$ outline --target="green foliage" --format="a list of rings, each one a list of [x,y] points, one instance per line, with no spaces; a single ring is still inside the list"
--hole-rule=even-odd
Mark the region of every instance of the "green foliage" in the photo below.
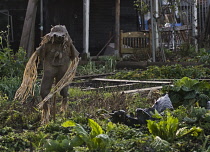
[[[192,110],[190,114],[191,117],[195,117],[199,120],[203,119],[207,111],[204,107],[200,108],[202,107],[192,107]]]
[[[25,58],[25,52],[23,49],[19,49],[17,53],[14,54],[13,52],[14,51],[9,48],[3,48],[2,52],[1,50],[0,53],[0,91],[7,95],[11,101],[12,97],[13,98],[16,91],[20,85],[22,80],[22,76],[25,68],[25,64],[27,60]]]
[[[0,50],[4,49],[5,47],[9,48],[9,38],[10,26],[8,25],[7,27],[7,31],[0,31]]]
[[[149,132],[155,136],[159,136],[162,139],[166,140],[170,142],[173,142],[175,138],[176,132],[178,128],[178,123],[179,123],[178,119],[172,116],[171,115],[169,112],[166,113],[167,117],[166,115],[166,120],[161,120],[158,122],[150,120],[148,120],[147,126],[149,130]]]
[[[169,111],[166,111],[166,116],[162,117],[158,122],[156,121],[148,120],[147,126],[149,130],[150,133],[155,137],[153,142],[152,145],[157,147],[160,151],[163,150],[162,148],[166,149],[169,148],[169,143],[173,143],[175,139],[178,139],[187,135],[195,136],[196,137],[204,130],[199,127],[196,127],[194,126],[189,129],[186,127],[178,128],[179,124],[179,120],[177,118],[173,117]]]
[[[194,57],[196,55],[196,51],[195,46],[194,46],[189,43],[184,43],[180,46],[180,50],[179,53],[181,56],[182,57],[187,57],[185,56],[190,57]]]
[[[46,152],[65,152],[63,151],[67,152],[71,152],[73,150],[70,142],[68,139],[64,139],[60,141],[58,140],[56,140],[48,139],[45,145],[44,146]]]
[[[210,62],[210,51],[204,48],[202,48],[201,50],[200,48],[198,55],[194,57],[197,59],[197,61],[206,65],[208,65]]]
[[[155,136],[154,140],[151,144],[151,146],[155,148],[157,152],[158,151],[164,151],[162,152],[167,151],[171,151],[170,148],[171,150],[170,146],[170,144],[168,141],[161,139],[159,136]]]
[[[93,93],[90,91],[83,91],[79,88],[69,88],[69,90],[68,91],[71,96],[71,98],[80,97],[86,95],[90,95]]]
[[[84,75],[101,74],[113,72],[115,71],[116,63],[116,61],[117,59],[113,57],[102,57],[98,59],[100,60],[98,61],[89,60],[87,64],[83,65],[79,65],[77,69],[77,75]]]
[[[18,133],[13,132],[11,129],[8,131],[8,128],[2,128],[3,130],[7,130],[7,134],[3,136],[0,136],[0,151],[26,151],[24,150],[30,147],[29,141],[27,139],[24,135],[24,134],[21,135]]]
[[[193,126],[192,128],[188,129],[186,128],[188,127],[185,127],[178,129],[176,133],[176,137],[179,138],[189,134],[192,136],[196,136],[196,138],[199,134],[200,133],[203,131],[200,127],[197,127]]]
[[[150,145],[153,139],[152,140],[152,136],[148,135],[145,131],[147,131],[145,127],[142,126],[141,128],[132,128],[122,124],[116,124],[112,129],[112,130],[108,132],[109,137],[112,139],[112,147],[110,151],[132,151],[136,152],[141,151],[152,151],[152,147]],[[145,133],[145,134],[143,133],[144,131]]]
[[[8,102],[8,100],[5,100],[5,96],[3,100],[2,101],[0,97],[0,128],[3,127],[11,127],[15,129],[32,129],[38,126],[39,125],[40,117],[40,112],[35,109],[30,102],[30,106],[26,104],[22,104],[17,101],[14,101]]]
[[[25,133],[26,136],[28,140],[29,140],[33,147],[34,149],[35,147],[36,151],[40,151],[43,150],[43,146],[46,141],[46,138],[50,135],[40,131],[35,132],[33,131],[29,131]]]
[[[93,150],[108,151],[110,143],[110,141],[111,141],[109,137],[103,130],[100,125],[93,120],[92,119],[88,119],[88,124],[91,129],[91,131],[88,135],[88,132],[79,124],[77,124],[71,121],[68,121],[62,124],[62,126],[67,127],[73,127],[76,134],[75,138],[71,140],[71,143],[73,147],[75,146],[79,146],[81,145],[76,145],[74,144],[80,143],[82,144],[83,142],[86,143],[87,146],[89,150]],[[78,142],[73,142],[76,140]]]
[[[204,121],[209,122],[210,124],[210,111],[206,112],[208,113],[205,113],[204,117]]]
[[[164,92],[168,92],[170,98],[174,107],[176,108],[182,105],[186,106],[190,106],[198,102],[200,106],[205,107],[206,107],[207,102],[210,98],[209,97],[210,85],[208,82],[195,80],[191,79],[187,77],[183,77],[182,79],[178,80],[173,83],[173,86],[164,86],[162,90]]]
[[[14,55],[12,50],[9,48],[4,48],[3,51],[0,51],[0,73],[1,77],[16,77],[16,76],[21,78],[23,74],[25,68],[25,64],[27,61],[25,57],[25,51],[23,49],[19,49]]]
[[[138,11],[142,14],[145,14],[149,12],[149,5],[145,2],[140,0],[136,0],[135,2],[134,0],[134,5]]]
[[[140,80],[149,79],[179,79],[183,77],[188,77],[193,79],[196,78],[204,78],[209,76],[209,72],[210,73],[208,68],[204,68],[203,66],[192,66],[182,67],[182,65],[178,64],[174,64],[176,65],[167,66],[169,65],[158,67],[160,66],[150,66],[146,69],[148,70],[141,71],[137,69],[138,70],[130,71],[126,72],[126,71],[117,73],[113,76],[111,76],[108,78],[124,79]]]
[[[210,122],[210,114],[209,110],[208,110],[203,107],[191,107],[190,111],[189,112],[188,116],[185,117],[184,120],[186,123],[191,123],[189,124],[197,123],[197,121],[200,125],[203,121],[204,123],[206,122]]]
[[[187,117],[188,113],[187,109],[183,106],[179,106],[179,107],[172,111],[172,115],[177,118],[178,118],[179,122],[182,122],[185,117]]]
[[[1,92],[7,95],[10,101],[11,100],[15,97],[14,96],[16,91],[19,87],[21,83],[22,79],[19,77],[4,77],[0,78],[0,92]]]
[[[48,139],[44,146],[47,152],[48,151],[57,151],[55,152],[64,151],[71,151],[76,147],[82,146],[85,143],[90,151],[100,150],[101,151],[108,151],[110,147],[111,140],[107,134],[105,134],[105,133],[100,125],[93,120],[92,119],[88,119],[88,126],[91,128],[90,133],[83,128],[80,124],[75,123],[75,122],[70,120],[63,123],[62,126],[65,127],[73,127],[73,130],[71,131],[75,132],[76,135],[71,138],[65,138],[60,140],[56,139],[57,140]],[[110,123],[109,126],[110,128]]]
[[[210,137],[210,135],[209,135],[205,137],[205,140],[203,144],[202,151],[205,152],[209,152],[210,150],[210,144],[207,148],[206,150],[206,147],[207,143]]]

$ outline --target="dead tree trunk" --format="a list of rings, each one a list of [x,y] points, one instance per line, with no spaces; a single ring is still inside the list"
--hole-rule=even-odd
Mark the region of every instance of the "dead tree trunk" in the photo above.
[[[19,47],[21,47],[26,50],[27,54],[27,57],[30,57],[34,50],[33,51],[34,43],[34,37],[35,33],[34,31],[35,25],[35,21],[37,9],[37,6],[38,0],[29,0],[26,13],[25,19],[22,32],[21,39]]]

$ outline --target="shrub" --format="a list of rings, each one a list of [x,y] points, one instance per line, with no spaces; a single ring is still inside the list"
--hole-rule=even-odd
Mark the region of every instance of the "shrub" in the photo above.
[[[114,75],[115,76],[110,76],[110,78],[121,79],[137,80],[152,79],[179,79],[183,77],[188,77],[193,79],[196,78],[202,78],[209,77],[210,72],[209,69],[202,66],[193,66],[181,67],[183,66],[179,64],[175,64],[175,65],[168,66],[168,65],[160,67],[158,66],[150,66],[146,69],[148,70],[141,71],[138,69],[134,71],[119,72]]]
[[[16,77],[16,76],[21,78],[23,74],[25,68],[25,64],[27,61],[27,59],[25,57],[25,51],[22,49],[20,49],[14,54],[12,49],[8,48],[4,48],[3,51],[0,51],[0,73],[1,77]]]
[[[205,107],[206,107],[207,102],[210,98],[210,93],[209,95],[210,89],[210,85],[208,82],[195,80],[191,79],[187,77],[183,77],[183,78],[174,82],[173,85],[168,86],[164,86],[162,90],[164,93],[168,92],[169,96],[174,107],[175,108],[176,108],[182,105],[186,106],[190,106],[198,102],[200,106]]]

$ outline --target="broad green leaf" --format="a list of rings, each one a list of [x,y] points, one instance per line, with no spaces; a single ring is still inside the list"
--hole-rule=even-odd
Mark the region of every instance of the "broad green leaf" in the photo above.
[[[111,122],[108,122],[106,132],[108,132],[115,128],[116,126],[117,125]]]
[[[73,148],[71,145],[71,142],[67,139],[63,139],[65,140],[62,140],[61,144],[60,142],[60,147],[63,147],[61,148],[67,150]]]
[[[204,120],[208,122],[210,122],[210,113],[206,113],[204,116]]]
[[[76,136],[71,140],[70,145],[73,147],[81,146],[84,142],[79,136]]]
[[[104,132],[101,127],[98,123],[91,119],[88,119],[88,123],[91,129],[91,133],[90,134],[91,138],[93,138],[100,134],[103,134]]]
[[[184,128],[179,128],[176,133],[176,135],[178,138],[183,136],[186,135],[188,131],[187,127],[182,127]]]
[[[111,140],[107,134],[100,134],[95,137],[97,139],[98,145],[100,148],[101,149],[103,149],[108,148],[111,141]]]
[[[171,91],[173,92],[170,92],[169,96],[172,103],[178,103],[182,98],[182,97],[179,93],[175,92]]]
[[[152,116],[152,118],[156,118],[159,119],[163,118],[158,112],[155,108],[155,112]]]
[[[70,120],[65,122],[61,125],[64,127],[71,127],[76,126],[76,123],[74,121]]]
[[[169,147],[170,145],[171,144],[167,141],[162,139],[158,136],[157,135],[154,139],[154,140],[151,144],[151,146],[155,148],[156,150],[160,149],[164,147]]]
[[[175,134],[177,130],[178,126],[178,119],[173,117],[173,115],[172,117],[168,111],[167,114],[167,119],[165,120],[163,119],[158,122],[150,120],[147,120],[148,124],[147,122],[147,127],[149,130],[149,132],[155,136],[158,136],[163,139],[169,141],[169,142],[174,140],[175,138]]]
[[[187,127],[180,128],[176,133],[177,138],[178,137],[182,137],[186,135],[191,134],[191,136],[198,136],[198,132],[199,133],[203,131],[200,127],[197,127],[193,126],[192,128],[188,129],[187,128]]]
[[[191,91],[192,90],[194,85],[198,84],[200,82],[197,80],[193,80],[187,77],[183,77],[182,79],[176,81],[174,84],[175,87],[174,88],[178,87],[182,87],[182,90],[187,91]],[[176,89],[177,93],[179,90]]]
[[[158,135],[159,130],[155,121],[149,120],[147,120],[147,128],[150,130],[148,131],[154,135]]]
[[[204,130],[199,127],[196,127],[194,126],[189,130],[191,134],[191,136],[198,136],[198,133],[202,132]]]
[[[47,143],[45,143],[44,147],[46,150],[44,151],[49,152],[55,151],[59,152],[61,148],[60,147],[60,143],[56,140],[49,139],[48,141],[47,139]]]
[[[76,126],[74,128],[77,134],[85,143],[91,147],[92,143],[91,139],[89,135],[80,124],[76,124]]]
[[[196,92],[194,91],[189,91],[191,92],[186,92],[184,97],[182,98],[187,99],[194,99],[196,96]]]
[[[197,120],[197,118],[193,118],[185,117],[184,120],[185,122],[190,123],[195,123]]]

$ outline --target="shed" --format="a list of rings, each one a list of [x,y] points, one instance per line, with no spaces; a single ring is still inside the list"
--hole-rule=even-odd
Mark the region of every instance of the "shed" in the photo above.
[[[83,51],[83,12],[84,8],[82,0],[33,0],[37,1],[37,6],[35,26],[32,30],[35,31],[35,43],[34,48],[38,46],[40,42],[40,37],[45,34],[50,32],[50,27],[58,24],[65,25],[76,47],[81,54]],[[110,38],[115,32],[115,12],[116,2],[112,0],[90,0],[89,15],[89,51],[91,55],[95,55],[100,51]],[[124,31],[136,31],[138,28],[138,20],[136,11],[134,7],[134,0],[120,0],[120,29]],[[26,20],[26,10],[27,8],[24,0],[18,0],[20,5],[14,5],[18,2],[14,0],[10,1],[4,0],[4,4],[0,4],[0,10],[7,9],[10,13],[12,4],[16,7],[20,7],[23,3],[25,5],[21,8],[25,13],[25,14],[20,14],[19,18],[25,18]],[[13,29],[18,32],[14,32],[14,37],[15,41],[20,41],[22,29],[24,23],[22,20],[18,25],[18,31],[15,23],[14,16],[13,18]],[[16,43],[12,47],[17,49],[17,43]],[[28,5],[32,0],[28,0]],[[44,30],[40,32],[40,28]],[[11,14],[12,17],[14,15],[16,14]],[[27,29],[24,28],[23,31]]]

